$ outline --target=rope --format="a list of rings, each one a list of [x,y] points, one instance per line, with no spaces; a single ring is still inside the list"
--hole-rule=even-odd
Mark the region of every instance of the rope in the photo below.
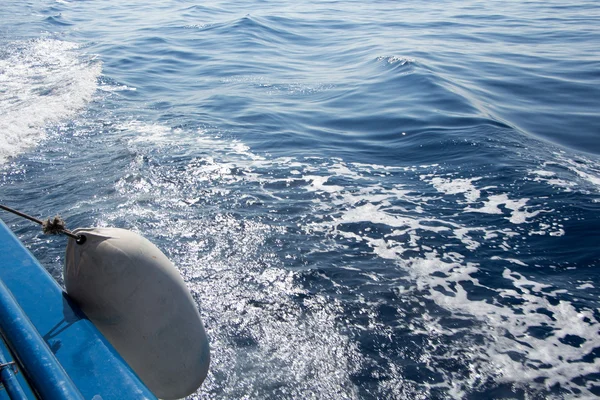
[[[70,237],[76,239],[77,244],[83,244],[85,241],[85,236],[81,235],[77,235],[68,230],[64,221],[61,217],[57,215],[51,219],[49,218],[45,221],[36,218],[11,208],[4,205],[0,204],[0,208],[4,210],[12,213],[36,223],[42,226],[42,230],[44,234],[58,234],[62,233]]]

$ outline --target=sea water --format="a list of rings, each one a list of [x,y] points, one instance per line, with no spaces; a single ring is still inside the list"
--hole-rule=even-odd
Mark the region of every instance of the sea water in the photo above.
[[[237,399],[301,399],[588,398],[600,395],[600,3],[591,0],[507,1],[251,1],[129,0],[119,1],[4,1],[0,7],[0,202],[40,217],[62,214],[69,227],[115,226],[140,232],[160,247],[179,268],[200,308],[213,349],[209,378],[192,398]],[[3,213],[2,217],[60,283],[66,239],[43,236],[33,224]]]

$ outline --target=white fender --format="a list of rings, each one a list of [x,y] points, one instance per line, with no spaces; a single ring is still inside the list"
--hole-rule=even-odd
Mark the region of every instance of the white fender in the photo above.
[[[165,399],[182,398],[196,391],[207,375],[210,358],[208,340],[195,302],[177,269],[157,247],[140,235],[123,229],[111,228],[75,229],[74,234],[84,235],[86,240],[82,245],[70,238],[67,246],[64,276],[67,293],[77,302],[83,311],[138,375],[144,383],[157,397]]]

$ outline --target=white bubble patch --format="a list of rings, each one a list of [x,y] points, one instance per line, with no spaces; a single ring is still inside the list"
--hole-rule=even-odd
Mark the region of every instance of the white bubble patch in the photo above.
[[[97,86],[97,80],[101,72],[101,63],[83,60],[78,52],[78,45],[68,42],[50,39],[38,39],[22,42],[11,42],[0,51],[0,129],[3,139],[0,143],[0,164],[5,163],[9,157],[15,156],[40,142],[45,136],[45,127],[56,124],[72,116],[86,105],[92,98]]]
[[[461,176],[435,165],[396,167],[347,163],[340,159],[296,158],[268,158],[253,153],[248,146],[203,129],[193,132],[131,120],[114,126],[125,135],[133,160],[128,173],[114,185],[123,202],[119,209],[104,216],[100,223],[136,226],[153,236],[179,240],[170,250],[201,306],[213,347],[213,363],[207,384],[193,398],[206,395],[210,397],[361,398],[367,393],[382,398],[464,397],[474,393],[485,393],[487,387],[506,384],[535,396],[546,396],[557,388],[573,397],[593,396],[593,379],[585,378],[598,372],[600,359],[592,355],[600,345],[598,310],[573,301],[570,290],[593,292],[593,281],[542,281],[533,274],[552,265],[542,265],[542,255],[569,233],[555,204],[546,198],[524,197],[510,188],[518,184],[551,184],[531,177],[552,178],[556,172],[538,168],[508,185],[495,184],[493,175]],[[365,392],[354,378],[369,369],[377,384]],[[332,287],[331,291],[310,289],[302,283],[309,278]],[[398,314],[394,322],[382,322],[381,306]],[[164,154],[185,160],[178,164],[153,162]],[[369,337],[376,356],[361,349],[357,341]],[[531,239],[548,241],[544,248],[526,246]],[[335,262],[316,267],[325,256]],[[580,175],[566,166],[561,173]]]

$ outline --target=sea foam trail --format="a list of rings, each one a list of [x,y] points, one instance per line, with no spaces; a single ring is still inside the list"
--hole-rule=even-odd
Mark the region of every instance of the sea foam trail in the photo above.
[[[507,184],[489,186],[490,174],[464,176],[436,165],[401,167],[348,163],[340,159],[306,158],[272,158],[253,153],[247,145],[201,129],[193,134],[182,129],[130,120],[117,125],[134,157],[129,174],[116,183],[115,190],[125,201],[117,211],[107,214],[100,223],[134,225],[146,219],[148,232],[178,237],[181,243],[171,251],[205,313],[215,349],[213,370],[203,391],[232,398],[247,393],[266,397],[262,383],[278,386],[294,397],[361,398],[361,390],[371,390],[384,398],[415,398],[420,395],[462,398],[471,393],[485,395],[489,383],[514,385],[529,393],[540,394],[561,386],[567,393],[591,394],[590,382],[575,383],[597,370],[600,360],[593,357],[598,337],[598,324],[592,306],[579,304],[562,295],[569,289],[594,287],[589,281],[574,284],[540,280],[533,275],[540,267],[530,265],[532,253],[543,264],[537,249],[527,250],[526,242],[543,238],[554,243],[569,233],[558,202],[524,196]],[[534,171],[560,166],[572,184],[563,191],[586,190],[596,164],[583,164],[574,172],[569,161],[556,157],[553,165],[537,164]],[[399,341],[376,355],[359,352],[361,340],[385,341],[406,334],[420,345]],[[374,367],[381,378],[374,387],[358,387],[351,377]],[[152,157],[185,151],[181,166],[154,163]],[[310,286],[312,280],[332,287],[349,300],[340,300]],[[410,373],[414,363],[421,374],[431,374],[437,383],[422,382]],[[391,325],[382,323],[381,307],[399,316]],[[524,183],[541,184],[527,173],[514,179]],[[302,247],[304,255],[286,251],[285,242]],[[163,206],[151,213],[145,205],[151,200]],[[395,293],[394,300],[385,303],[380,293]],[[445,204],[453,204],[452,213],[439,213]],[[180,215],[165,227],[160,221],[174,217]],[[488,260],[479,258],[480,253],[493,254]],[[312,265],[308,272],[294,266]],[[479,298],[481,291],[487,293],[487,301]],[[348,318],[356,308],[359,318]],[[336,267],[336,253],[343,259]]]
[[[50,125],[57,124],[79,111],[91,100],[97,86],[97,80],[101,72],[101,63],[82,59],[77,51],[78,44],[51,39],[38,39],[8,43],[0,53],[0,127],[0,133],[4,139],[0,143],[0,164],[5,163],[9,158],[17,155],[40,142],[45,136],[45,128]]]

